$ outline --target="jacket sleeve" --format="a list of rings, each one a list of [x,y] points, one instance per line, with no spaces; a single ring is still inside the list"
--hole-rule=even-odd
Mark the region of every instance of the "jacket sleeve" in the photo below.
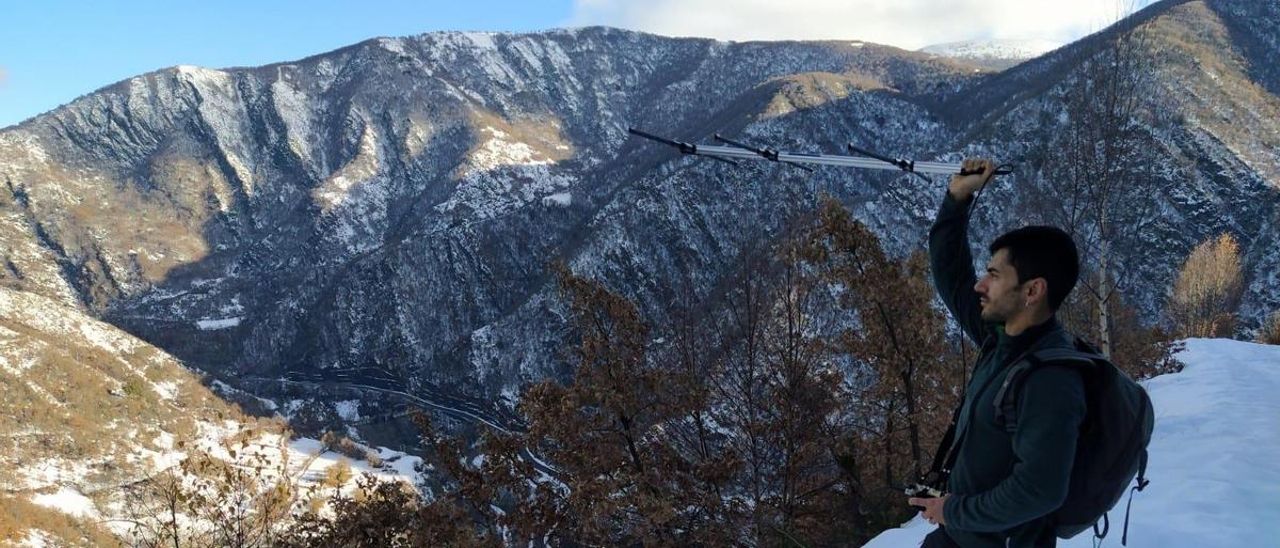
[[[944,504],[944,517],[948,528],[978,532],[996,532],[1003,531],[1050,513],[1061,506],[1067,495],[1080,427],[1086,411],[1085,388],[1079,372],[1071,368],[1058,366],[1043,366],[1028,374],[1019,395],[1017,426],[1013,436],[1013,449],[1016,459],[1011,474],[989,491],[968,495],[952,495]]]
[[[976,283],[972,257],[967,236],[968,222],[968,201],[958,202],[947,192],[934,223],[929,232],[929,253],[934,287],[947,308],[963,330],[975,344],[981,345],[990,333],[990,328],[982,318],[978,294],[972,289]]]

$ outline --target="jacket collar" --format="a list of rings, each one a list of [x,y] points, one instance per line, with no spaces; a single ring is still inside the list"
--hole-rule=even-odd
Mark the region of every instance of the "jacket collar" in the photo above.
[[[1051,316],[1048,320],[1028,328],[1016,336],[1010,336],[1005,333],[1003,324],[996,325],[994,329],[997,335],[997,345],[1007,347],[1009,357],[1013,358],[1025,352],[1042,340],[1046,343],[1038,346],[1045,347],[1057,346],[1051,338],[1061,338],[1065,331],[1055,316]]]

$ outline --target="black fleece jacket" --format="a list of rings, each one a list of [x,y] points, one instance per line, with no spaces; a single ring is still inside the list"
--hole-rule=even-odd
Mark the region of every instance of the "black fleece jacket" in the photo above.
[[[981,317],[972,256],[967,239],[968,203],[958,202],[947,193],[928,238],[935,288],[968,337],[982,347],[966,391],[957,425],[958,455],[948,482],[949,498],[944,507],[947,534],[963,547],[1052,545],[1051,524],[1046,516],[1061,505],[1066,496],[1080,427],[1086,411],[1085,389],[1079,373],[1066,367],[1042,366],[1026,377],[1018,398],[1016,431],[1011,435],[995,419],[994,397],[1011,365],[1032,348],[1071,347],[1072,339],[1054,318],[1014,336],[1006,335],[1001,324],[986,323]]]

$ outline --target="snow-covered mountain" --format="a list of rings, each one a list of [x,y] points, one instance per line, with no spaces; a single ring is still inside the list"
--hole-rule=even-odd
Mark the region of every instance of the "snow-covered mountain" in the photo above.
[[[1244,255],[1246,325],[1280,307],[1280,99],[1280,74],[1269,61],[1280,54],[1280,9],[1274,2],[1165,0],[1108,31],[996,74],[974,73],[972,64],[883,46],[828,42],[730,43],[594,28],[522,34],[446,33],[375,39],[297,61],[252,68],[175,67],[119,82],[0,133],[0,284],[47,298],[118,327],[242,390],[278,401],[294,423],[314,430],[348,423],[341,402],[360,401],[359,433],[372,443],[409,445],[413,431],[402,418],[406,405],[433,407],[465,423],[475,417],[516,427],[505,407],[522,385],[565,374],[565,307],[546,266],[557,259],[634,299],[659,326],[676,300],[711,296],[743,249],[774,237],[824,191],[843,201],[898,254],[919,248],[943,190],[906,177],[829,168],[811,175],[760,163],[735,167],[689,159],[625,133],[631,124],[693,142],[716,132],[797,152],[841,152],[850,140],[895,155],[956,161],[962,154],[988,154],[1022,163],[1023,182],[1043,175],[1031,151],[1058,130],[1066,87],[1104,43],[1138,25],[1158,29],[1159,94],[1168,124],[1144,129],[1150,145],[1134,160],[1167,191],[1155,197],[1162,215],[1132,229],[1143,245],[1123,251],[1143,274],[1126,289],[1147,316],[1157,319],[1176,267],[1196,243],[1226,231],[1236,235]],[[977,239],[1020,222],[1017,185],[1003,185],[985,195]]]
[[[997,70],[1001,70],[1042,55],[1063,46],[1063,43],[1050,40],[1028,38],[1030,39],[979,39],[930,45],[918,50],[923,53],[967,61],[979,66]]]
[[[1171,548],[1271,546],[1280,535],[1280,470],[1274,464],[1274,455],[1280,454],[1280,400],[1273,396],[1280,390],[1280,347],[1217,339],[1191,339],[1178,357],[1186,366],[1183,371],[1143,381],[1152,399],[1156,415],[1147,476],[1151,483],[1133,497],[1127,546]],[[887,531],[866,544],[867,548],[915,548],[934,527],[918,516],[901,528]],[[1111,529],[1106,542],[1116,546],[1124,523],[1125,498],[1109,513]],[[1090,532],[1057,544],[1069,548],[1093,546]]]

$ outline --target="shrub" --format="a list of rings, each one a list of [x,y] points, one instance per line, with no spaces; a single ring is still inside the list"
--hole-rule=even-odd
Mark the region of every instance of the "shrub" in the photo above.
[[[1168,312],[1172,318],[1178,337],[1229,337],[1234,330],[1236,309],[1239,301],[1242,286],[1238,243],[1228,233],[1217,238],[1204,241],[1191,252],[1177,275]]]
[[[1257,334],[1256,341],[1263,344],[1276,345],[1280,345],[1280,309],[1272,314],[1259,330]]]
[[[325,487],[330,487],[338,490],[352,478],[352,470],[347,460],[341,459],[335,464],[327,468],[322,483]]]

